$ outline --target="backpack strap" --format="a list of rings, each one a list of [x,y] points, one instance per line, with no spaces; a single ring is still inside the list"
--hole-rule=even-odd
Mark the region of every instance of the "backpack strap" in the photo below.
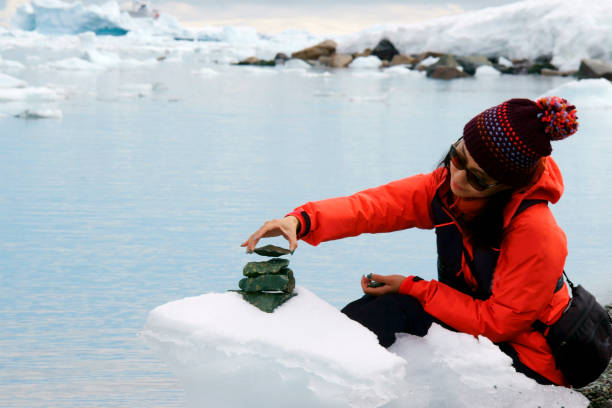
[[[517,216],[524,211],[530,207],[537,204],[543,203],[548,204],[548,200],[534,199],[530,199],[526,200],[523,200],[512,217],[513,218]]]

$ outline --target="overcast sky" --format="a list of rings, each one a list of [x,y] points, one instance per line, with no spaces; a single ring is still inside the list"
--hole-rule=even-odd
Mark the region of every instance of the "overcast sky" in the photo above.
[[[256,27],[260,32],[273,33],[288,29],[302,29],[319,34],[338,34],[356,31],[373,25],[395,23],[400,24],[421,21],[445,15],[457,14],[469,10],[512,3],[516,0],[458,0],[454,1],[434,0],[386,0],[380,1],[370,0],[196,0],[159,0],[152,3],[154,7],[165,13],[175,15],[185,26],[196,27],[206,25],[247,25]],[[18,3],[26,0],[0,0],[0,8],[3,12],[5,20]],[[85,0],[84,3],[101,3],[105,0]]]

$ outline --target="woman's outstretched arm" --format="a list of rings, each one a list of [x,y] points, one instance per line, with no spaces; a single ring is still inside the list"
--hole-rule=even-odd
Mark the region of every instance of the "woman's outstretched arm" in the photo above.
[[[321,242],[359,235],[363,233],[375,233],[388,232],[415,227],[427,229],[433,228],[433,222],[431,212],[431,203],[438,188],[444,179],[445,169],[441,168],[431,173],[418,175],[395,181],[382,186],[369,189],[347,196],[306,203],[288,214],[300,219],[300,227],[299,238],[313,245],[317,245]]]

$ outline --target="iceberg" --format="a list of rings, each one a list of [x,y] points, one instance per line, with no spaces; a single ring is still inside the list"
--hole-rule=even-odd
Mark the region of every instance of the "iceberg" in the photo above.
[[[0,74],[0,89],[13,88],[23,88],[27,86],[27,83],[24,81],[8,75],[1,73]]]
[[[53,101],[57,101],[63,99],[64,96],[61,90],[55,90],[48,87],[23,87],[21,88],[0,88],[0,102],[30,102]]]
[[[20,5],[17,9],[12,21],[14,26],[26,31],[37,31],[43,34],[76,34],[84,32],[93,32],[97,35],[112,35],[119,36],[127,34],[128,30],[122,27],[121,17],[119,7],[116,2],[111,2],[101,5],[92,5],[85,7],[81,2],[69,3],[58,0],[36,0],[31,3]]]
[[[432,326],[428,335],[423,338],[403,334],[389,350],[381,347],[373,333],[352,320],[305,288],[297,286],[296,296],[271,313],[264,313],[247,303],[236,293],[211,293],[170,302],[151,311],[140,336],[171,368],[183,382],[189,406],[212,406],[235,407],[436,407],[450,404],[454,407],[522,407],[526,406],[567,407],[586,407],[589,401],[579,393],[562,387],[541,385],[514,371],[509,358],[487,339],[449,331],[437,325]]]
[[[609,109],[612,105],[612,82],[603,78],[598,79],[585,79],[576,81],[572,81],[559,86],[548,91],[543,96],[549,96],[553,95],[563,97],[578,107],[579,111],[584,108],[595,109]]]
[[[119,4],[112,0],[102,4],[84,4],[80,1],[70,2],[65,2],[61,0],[35,0],[30,3],[20,4],[12,18],[12,25],[16,28],[26,31],[34,31],[47,35],[74,35],[82,33],[91,32],[101,36],[124,36],[129,32],[134,31],[149,35],[185,36],[188,31],[182,28],[174,17],[163,15],[155,19],[149,18],[131,17],[127,11],[121,11]]]

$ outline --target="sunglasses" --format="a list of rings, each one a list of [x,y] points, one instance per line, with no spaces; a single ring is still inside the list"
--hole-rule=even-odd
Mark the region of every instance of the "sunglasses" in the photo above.
[[[467,168],[467,162],[466,158],[459,153],[456,149],[454,143],[450,148],[449,154],[452,165],[459,170],[465,170],[468,183],[477,191],[484,191],[500,184],[499,182],[491,184],[486,183],[481,177],[477,175]]]

